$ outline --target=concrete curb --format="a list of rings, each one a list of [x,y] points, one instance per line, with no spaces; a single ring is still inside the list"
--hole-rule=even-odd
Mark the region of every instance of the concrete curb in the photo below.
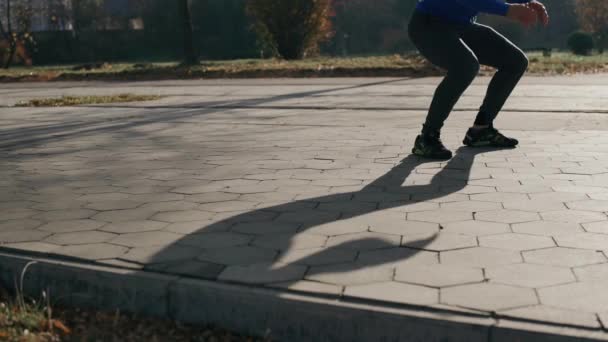
[[[208,323],[246,334],[268,336],[277,341],[364,341],[477,342],[549,341],[556,342],[583,341],[608,341],[608,333],[601,331],[561,327],[530,322],[524,322],[425,308],[388,306],[376,303],[346,299],[333,299],[270,289],[183,278],[148,272],[69,261],[62,261],[45,258],[29,257],[12,253],[0,252],[0,280],[9,288],[17,287],[23,270],[27,266],[23,283],[23,292],[33,297],[39,297],[42,291],[48,291],[52,301],[66,305],[127,311],[141,314],[175,319],[192,323]]]

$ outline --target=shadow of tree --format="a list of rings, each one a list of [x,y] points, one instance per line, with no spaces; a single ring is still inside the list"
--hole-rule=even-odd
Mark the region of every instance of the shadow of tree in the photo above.
[[[82,106],[82,108],[93,108],[101,110],[105,108],[142,109],[157,109],[159,113],[151,112],[139,115],[116,118],[98,118],[96,113],[91,115],[91,119],[85,121],[86,117],[79,116],[70,122],[63,122],[55,124],[45,124],[26,127],[20,127],[0,129],[0,151],[5,150],[14,152],[22,148],[37,146],[52,142],[87,136],[94,134],[127,130],[151,124],[176,122],[180,120],[214,114],[233,108],[243,108],[254,107],[269,103],[292,99],[304,98],[339,91],[351,90],[403,81],[405,79],[392,79],[376,82],[372,82],[326,89],[284,94],[250,99],[191,103],[187,106],[171,107],[163,106],[155,107],[115,106]]]

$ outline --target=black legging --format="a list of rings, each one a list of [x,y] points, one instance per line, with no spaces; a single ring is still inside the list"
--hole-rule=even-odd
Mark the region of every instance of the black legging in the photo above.
[[[439,131],[458,100],[469,86],[477,75],[481,64],[494,67],[498,70],[490,83],[483,103],[475,123],[481,125],[488,125],[492,123],[528,67],[528,59],[522,51],[505,37],[489,27],[475,23],[465,25],[452,23],[420,12],[415,12],[409,24],[409,34],[412,41],[424,57],[437,66],[447,70],[447,75],[436,90],[423,130],[426,133]]]

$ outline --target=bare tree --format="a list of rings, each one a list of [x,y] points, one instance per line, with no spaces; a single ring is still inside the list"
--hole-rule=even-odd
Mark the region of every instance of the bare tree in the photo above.
[[[2,36],[8,45],[8,51],[7,58],[5,62],[4,67],[6,69],[10,68],[13,59],[16,51],[17,44],[17,40],[16,35],[13,31],[12,26],[12,4],[11,0],[5,0],[5,13],[6,17],[4,18],[0,18],[0,32]],[[1,21],[4,19],[6,24]],[[7,26],[5,30],[5,25]]]

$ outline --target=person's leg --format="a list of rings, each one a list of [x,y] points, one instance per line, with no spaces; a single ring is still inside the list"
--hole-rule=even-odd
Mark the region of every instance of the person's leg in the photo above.
[[[436,89],[422,132],[422,136],[418,137],[413,153],[423,156],[439,158],[450,158],[451,154],[439,140],[439,133],[443,125],[456,103],[478,74],[479,68],[479,63],[475,54],[460,38],[462,27],[443,22],[439,19],[417,13],[413,17],[409,26],[409,32],[411,40],[425,58],[435,65],[447,71],[447,75]],[[424,143],[425,139],[429,141],[427,150]]]
[[[479,62],[473,51],[460,38],[461,28],[447,23],[442,22],[438,19],[422,15],[415,14],[409,26],[409,34],[412,42],[423,56],[433,64],[447,71],[446,76],[436,89],[422,132],[431,132],[440,130],[456,103],[478,74],[479,68]]]
[[[480,24],[474,24],[463,33],[462,38],[476,54],[481,64],[491,66],[498,70],[490,82],[485,98],[475,122],[479,126],[491,126],[494,120],[502,109],[507,100],[525,72],[528,66],[528,60],[524,52],[506,38],[491,28]]]

